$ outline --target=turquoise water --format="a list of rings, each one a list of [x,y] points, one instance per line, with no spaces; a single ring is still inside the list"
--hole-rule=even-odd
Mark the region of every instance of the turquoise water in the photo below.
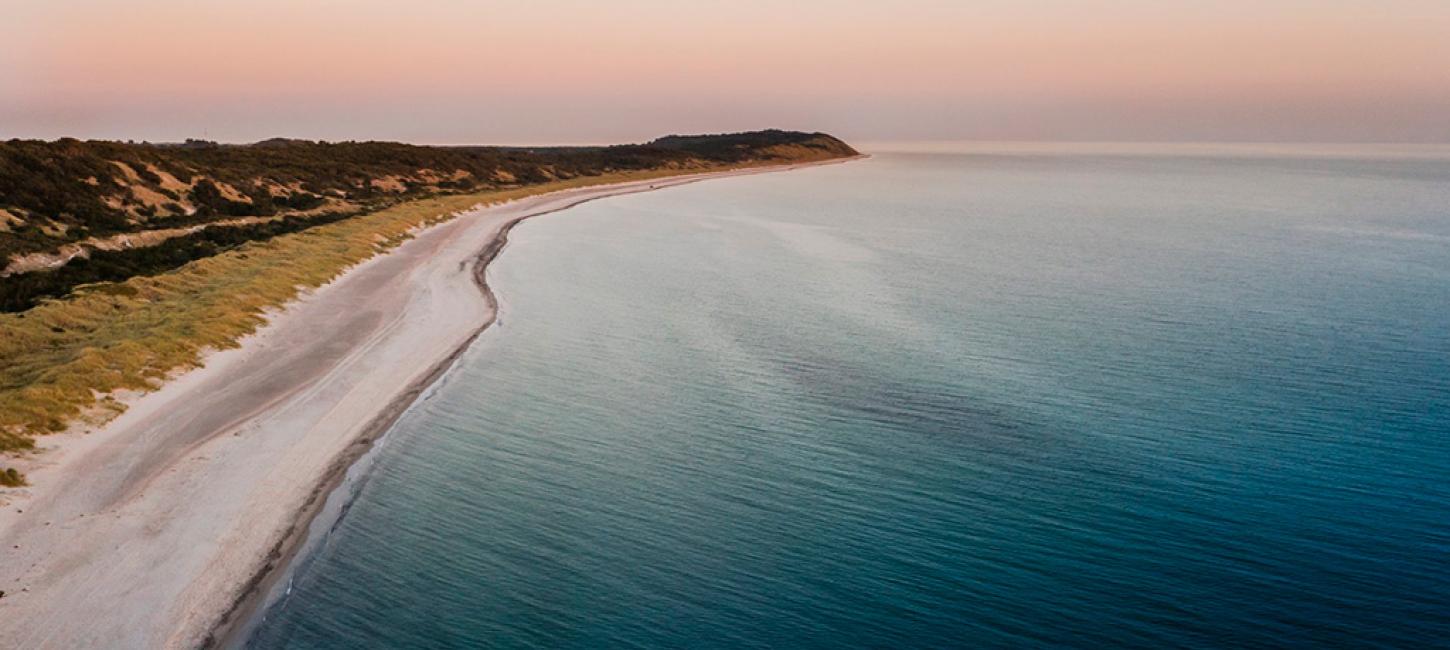
[[[353,504],[254,638],[255,648],[1032,647],[1433,647],[1450,638],[1450,212],[1450,156],[1364,150],[1103,150],[1083,148],[884,155],[849,165],[718,181],[592,203],[521,225],[491,274],[504,302],[501,326],[485,335],[438,388],[398,423]]]

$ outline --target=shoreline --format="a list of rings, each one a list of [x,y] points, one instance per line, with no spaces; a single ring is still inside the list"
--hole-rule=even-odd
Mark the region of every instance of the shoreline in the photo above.
[[[268,553],[268,561],[245,585],[233,604],[215,624],[202,643],[203,647],[239,647],[245,644],[267,610],[277,600],[273,590],[290,572],[312,536],[312,527],[334,496],[344,488],[349,472],[378,447],[378,443],[409,408],[432,386],[445,375],[481,335],[497,321],[497,299],[486,280],[487,267],[506,246],[509,231],[530,216],[524,216],[505,223],[474,260],[472,278],[489,305],[489,315],[462,344],[386,405],[358,435],[346,452],[337,458],[320,480],[295,518],[293,525]]]
[[[23,619],[22,629],[0,627],[0,639],[17,640],[17,645],[70,646],[122,640],[173,647],[240,643],[269,604],[267,597],[306,547],[313,524],[356,465],[396,421],[497,320],[497,299],[486,280],[487,267],[507,245],[507,232],[525,219],[561,211],[592,200],[730,176],[781,171],[858,159],[844,159],[749,167],[564,190],[477,209],[419,232],[415,241],[356,267],[314,293],[287,305],[265,327],[225,359],[190,372],[138,400],[138,405],[57,461],[53,471],[74,476],[96,457],[122,450],[131,465],[98,495],[26,497],[25,510],[51,508],[57,516],[75,515],[52,532],[35,523],[18,531],[13,516],[0,534],[7,543],[22,540],[42,551],[21,550],[21,582],[32,581],[0,601],[0,618]],[[246,375],[247,369],[302,371],[276,353],[287,354],[286,333],[311,331],[298,314],[320,319],[319,311],[330,315],[312,328],[358,328],[353,343],[341,350],[323,333],[315,345],[328,368],[299,367],[310,373],[294,385],[276,389],[263,373],[259,390],[276,392],[251,409],[219,375]],[[181,431],[149,457],[120,440],[105,441],[112,428],[150,444],[164,425],[146,420],[177,415],[171,407],[189,396],[209,399],[237,398],[242,413],[203,433]],[[114,623],[67,610],[76,596],[138,598],[136,621],[108,612]],[[414,326],[444,322],[410,312],[414,292],[429,294],[428,308],[454,321],[447,341],[408,341],[421,336]],[[361,309],[345,299],[348,291],[399,310],[344,322],[327,308]],[[440,359],[421,369],[395,378],[371,379],[368,366],[388,366],[389,355],[400,360],[418,357]],[[279,485],[247,478],[232,465],[259,460],[276,462],[265,470]],[[452,258],[467,237],[482,238],[483,246],[451,269],[443,268],[441,252]],[[447,281],[468,271],[474,298],[430,295],[459,289]],[[179,559],[147,547],[148,536],[169,533]],[[37,630],[58,616],[91,622],[65,631]],[[127,546],[138,546],[124,556],[139,572],[100,565]],[[24,612],[6,611],[37,598],[49,599],[30,608],[46,620],[25,620]],[[224,485],[190,501],[184,490],[214,482]],[[99,536],[118,535],[127,543],[111,544],[87,539],[84,528]],[[165,585],[128,584],[150,580],[147,569],[163,572]],[[244,450],[233,448],[254,435],[265,439]],[[383,299],[368,294],[369,282],[380,283]],[[294,468],[310,472],[311,480],[287,473]],[[252,515],[266,521],[245,531]],[[127,634],[112,637],[111,625],[121,626]],[[387,274],[394,269],[409,275],[402,281]],[[56,535],[64,530],[81,534],[81,539]],[[208,524],[229,528],[221,537]],[[61,547],[45,551],[47,541]],[[457,327],[467,317],[471,328]],[[268,358],[262,351],[280,348]]]
[[[472,261],[472,280],[488,304],[489,315],[464,342],[420,379],[392,400],[357,437],[354,444],[321,479],[285,537],[280,539],[269,554],[269,561],[247,584],[230,609],[217,622],[203,643],[204,647],[231,647],[244,645],[274,601],[274,589],[283,577],[287,577],[310,540],[312,526],[338,491],[344,489],[349,471],[376,449],[378,443],[401,417],[430,387],[434,386],[497,320],[498,300],[486,278],[488,267],[506,247],[510,231],[525,220],[569,209],[590,201],[657,189],[653,186],[646,189],[586,198],[561,207],[519,217],[505,223]]]
[[[269,555],[269,563],[255,575],[227,612],[219,619],[203,642],[203,647],[244,647],[269,609],[284,595],[274,592],[284,576],[289,578],[301,555],[313,540],[313,526],[335,496],[349,502],[354,494],[342,494],[350,471],[377,449],[380,442],[397,422],[422,396],[451,370],[456,363],[498,319],[498,298],[486,279],[489,266],[507,246],[510,232],[526,220],[568,210],[592,201],[690,184],[716,178],[796,170],[802,168],[849,162],[868,157],[863,156],[815,162],[741,169],[656,179],[648,187],[583,198],[558,207],[518,217],[504,223],[472,262],[472,280],[489,306],[489,316],[466,340],[422,378],[388,404],[357,438],[355,443],[321,479],[286,536],[278,541]],[[333,525],[346,513],[347,503],[339,503],[339,511]],[[641,181],[618,184],[629,186]]]

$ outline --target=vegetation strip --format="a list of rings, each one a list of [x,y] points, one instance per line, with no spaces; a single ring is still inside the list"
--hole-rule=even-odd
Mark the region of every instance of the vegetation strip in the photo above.
[[[119,282],[140,275],[153,275],[175,269],[189,262],[218,254],[252,241],[260,241],[353,217],[350,212],[332,212],[314,217],[289,216],[257,223],[229,226],[214,226],[165,240],[151,246],[114,250],[97,250],[85,256],[77,256],[61,266],[52,270],[23,273],[0,278],[0,312],[21,312],[36,306],[42,299],[61,297],[80,287],[90,284]],[[103,291],[115,291],[113,286],[97,288]]]

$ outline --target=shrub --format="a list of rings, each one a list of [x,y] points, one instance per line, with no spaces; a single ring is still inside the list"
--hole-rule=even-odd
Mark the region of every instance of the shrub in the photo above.
[[[7,487],[17,487],[26,485],[26,481],[23,475],[13,468],[8,468],[0,473],[0,486]]]

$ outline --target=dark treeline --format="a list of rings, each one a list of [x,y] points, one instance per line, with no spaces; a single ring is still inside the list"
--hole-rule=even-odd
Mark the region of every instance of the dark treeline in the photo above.
[[[781,144],[799,144],[807,147],[831,151],[843,143],[824,133],[811,134],[773,130],[728,134],[690,135],[670,135],[651,141],[649,147],[688,152],[694,155],[716,159],[728,159],[739,155],[743,152],[757,151]]]
[[[20,312],[33,307],[43,299],[64,296],[80,285],[104,282],[120,282],[132,277],[157,274],[179,267],[189,262],[218,254],[252,241],[264,241],[270,238],[345,219],[354,214],[338,212],[311,218],[287,217],[261,223],[236,226],[218,226],[166,240],[150,247],[116,250],[93,250],[88,257],[76,257],[64,265],[52,270],[26,273],[0,278],[0,312]]]

